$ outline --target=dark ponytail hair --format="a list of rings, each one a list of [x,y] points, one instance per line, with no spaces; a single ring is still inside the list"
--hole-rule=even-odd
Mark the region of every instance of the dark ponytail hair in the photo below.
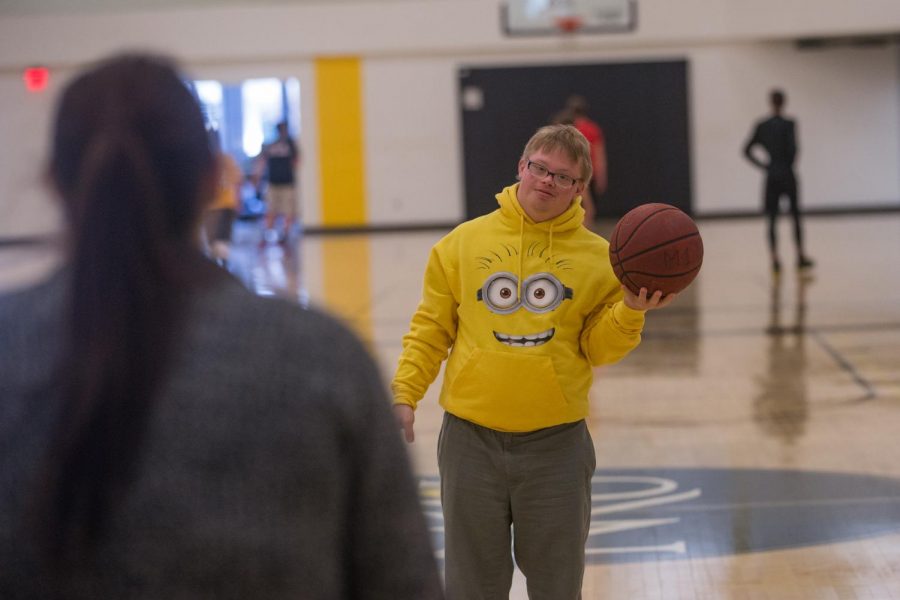
[[[105,61],[77,78],[63,93],[56,117],[49,173],[65,208],[70,234],[70,299],[65,317],[68,333],[58,384],[63,400],[56,431],[51,443],[36,505],[39,539],[46,556],[57,564],[90,548],[101,539],[108,516],[135,472],[143,435],[182,315],[184,296],[194,279],[188,258],[197,253],[195,235],[199,213],[213,187],[215,168],[199,107],[172,64],[164,58],[141,55],[122,55]]]

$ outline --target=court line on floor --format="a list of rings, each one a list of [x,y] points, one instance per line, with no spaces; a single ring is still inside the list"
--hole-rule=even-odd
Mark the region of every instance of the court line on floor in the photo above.
[[[843,370],[847,372],[854,381],[864,389],[866,395],[858,401],[865,401],[873,399],[877,397],[877,391],[873,385],[862,375],[848,359],[829,343],[817,329],[810,332],[812,338]]]
[[[793,500],[764,500],[747,502],[701,503],[673,506],[658,509],[654,514],[661,513],[668,514],[672,513],[695,512],[742,509],[747,508],[778,508],[803,506],[807,507],[822,506],[842,506],[860,504],[889,504],[900,503],[900,496],[896,495],[884,496],[839,497],[833,498],[808,498]]]
[[[868,331],[877,331],[900,330],[900,321],[850,323],[826,325],[784,326],[776,328],[753,326],[734,328],[695,330],[683,330],[655,331],[651,328],[646,328],[642,334],[643,339],[677,339],[709,337],[744,336],[771,335],[802,335],[808,333],[848,333]]]

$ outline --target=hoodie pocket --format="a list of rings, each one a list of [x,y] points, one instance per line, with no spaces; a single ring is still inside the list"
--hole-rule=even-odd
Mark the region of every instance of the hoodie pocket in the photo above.
[[[446,408],[458,416],[490,428],[506,431],[530,431],[564,422],[567,415],[567,404],[551,359],[547,356],[488,351],[475,348],[450,387]]]

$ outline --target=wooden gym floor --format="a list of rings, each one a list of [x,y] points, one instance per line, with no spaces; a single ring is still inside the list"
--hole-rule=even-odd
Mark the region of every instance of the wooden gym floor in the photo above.
[[[621,363],[597,370],[589,422],[597,452],[593,515],[584,588],[584,598],[760,600],[900,599],[900,213],[806,218],[807,250],[817,263],[812,277],[801,277],[788,267],[777,280],[769,273],[762,219],[700,221],[706,252],[703,270],[695,283],[670,308],[649,315],[642,345]],[[257,225],[239,224],[230,268],[258,293],[282,295],[326,308],[347,321],[369,344],[389,381],[409,319],[419,300],[422,275],[429,248],[444,232],[304,236],[294,248],[259,247]],[[441,524],[435,452],[442,409],[437,405],[438,379],[417,411],[417,439],[409,449],[421,482],[422,499],[440,559]],[[0,284],[22,280],[22,261],[35,258],[27,249],[0,252]],[[786,217],[779,229],[783,263],[792,265],[794,252]],[[523,581],[517,573],[510,598],[527,598]],[[613,228],[611,223],[596,228],[604,236]]]

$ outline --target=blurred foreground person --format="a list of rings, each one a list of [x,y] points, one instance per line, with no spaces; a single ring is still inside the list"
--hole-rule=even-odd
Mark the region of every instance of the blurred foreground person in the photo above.
[[[198,106],[172,66],[162,58],[130,55],[111,58],[76,78],[64,92],[57,114],[48,174],[68,218],[68,267],[38,286],[0,297],[0,596],[4,598],[345,598],[439,598],[439,582],[409,467],[375,366],[354,336],[326,316],[279,300],[257,298],[201,255],[197,234],[201,211],[212,196],[218,176]]]

